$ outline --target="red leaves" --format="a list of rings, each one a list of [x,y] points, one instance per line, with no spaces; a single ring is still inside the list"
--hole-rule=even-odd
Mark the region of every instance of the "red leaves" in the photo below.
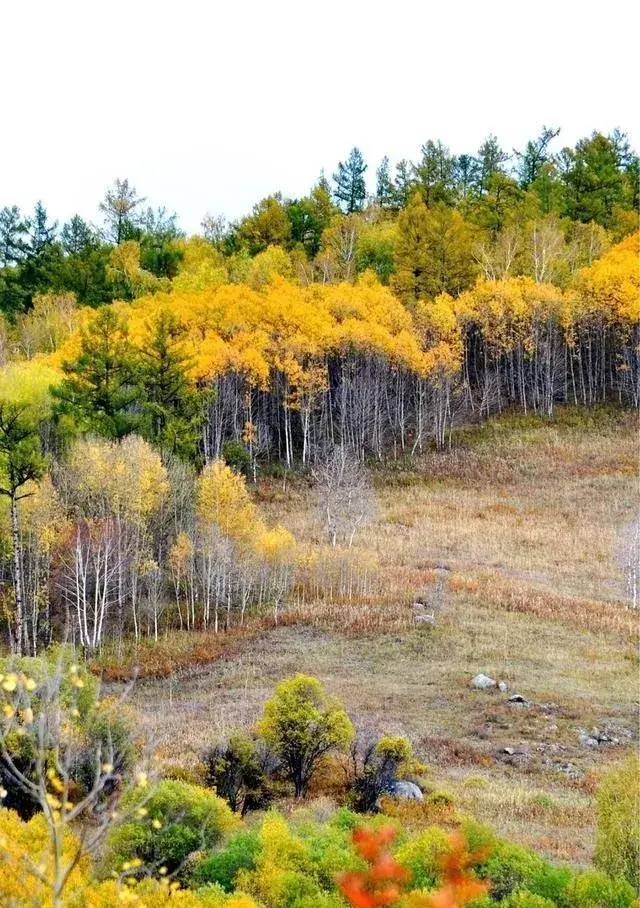
[[[486,892],[488,888],[487,884],[476,879],[470,874],[470,868],[484,857],[484,851],[468,852],[463,836],[458,832],[453,832],[450,837],[450,850],[442,856],[439,863],[442,869],[444,881],[442,888],[429,897],[427,904],[428,908],[459,908]]]
[[[443,886],[434,893],[426,895],[416,892],[408,892],[406,885],[410,878],[408,872],[398,864],[388,850],[396,835],[396,830],[391,827],[385,827],[377,831],[371,831],[362,828],[353,833],[353,841],[356,851],[370,866],[364,871],[353,871],[343,874],[339,881],[340,891],[353,908],[371,908],[396,904],[404,893],[409,896],[410,904],[424,908],[460,908],[487,891],[488,885],[476,879],[470,871],[471,866],[484,856],[479,852],[469,853],[462,835],[456,831],[450,838],[450,848],[440,859],[443,877]]]
[[[364,871],[354,871],[343,874],[340,880],[340,891],[354,908],[374,908],[378,906],[392,905],[397,902],[403,891],[401,884],[405,883],[409,877],[408,872],[395,862],[394,858],[386,849],[396,837],[396,831],[391,827],[385,827],[377,831],[370,831],[362,828],[354,832],[353,839],[355,848],[359,855],[365,859],[370,866]]]

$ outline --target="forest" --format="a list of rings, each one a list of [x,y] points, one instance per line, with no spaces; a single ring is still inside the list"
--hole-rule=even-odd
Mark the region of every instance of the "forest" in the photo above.
[[[197,235],[187,235],[166,207],[151,208],[127,178],[117,178],[96,207],[96,224],[75,216],[60,225],[39,200],[31,213],[10,204],[0,210],[0,708],[0,905],[78,908],[126,903],[194,908],[372,908],[377,905],[491,908],[631,908],[638,889],[634,758],[618,763],[596,782],[592,764],[610,747],[632,747],[628,723],[630,672],[637,671],[638,531],[630,509],[637,498],[637,412],[640,405],[640,160],[623,132],[594,133],[562,148],[560,129],[545,127],[521,149],[508,151],[491,134],[475,153],[454,155],[440,140],[427,140],[413,161],[379,162],[373,179],[358,147],[299,199],[273,193],[235,222],[207,212]],[[423,716],[407,691],[405,724],[370,717],[366,687],[392,671],[423,672],[422,661],[438,666],[444,647],[451,655],[447,717],[456,730],[427,740]],[[499,678],[498,638],[529,641],[544,633],[563,656],[555,679],[567,701],[558,706],[539,677],[525,673],[532,695],[512,694],[512,676],[470,692],[471,660],[456,620]],[[517,812],[520,845],[474,820],[434,783],[416,738],[463,801],[493,817],[487,769],[498,761],[510,785],[522,764],[543,789],[507,798],[495,821]],[[198,683],[210,671],[221,704],[230,690],[237,697],[208,739],[175,758],[175,743],[192,735],[185,689]],[[595,647],[609,653],[600,719],[567,681],[570,664],[592,685]],[[288,645],[313,676],[328,665],[360,705],[349,708],[291,660]],[[538,750],[484,746],[496,728],[545,740]],[[175,741],[153,749],[143,733],[152,712],[177,724],[161,732]],[[338,669],[348,651],[356,667],[365,656],[386,666],[345,681]],[[570,791],[560,808],[550,774],[561,772]],[[466,787],[456,772],[467,760],[480,780]],[[522,840],[528,823],[547,822],[539,841]],[[554,823],[574,836],[552,845]],[[487,641],[488,622],[505,622],[495,640]],[[583,820],[590,852],[578,843]]]

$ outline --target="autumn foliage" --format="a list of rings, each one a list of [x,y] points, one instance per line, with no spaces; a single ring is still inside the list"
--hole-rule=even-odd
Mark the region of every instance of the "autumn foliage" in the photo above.
[[[415,908],[460,908],[488,891],[488,885],[474,877],[471,868],[484,856],[478,852],[471,855],[467,850],[463,836],[457,831],[450,836],[450,848],[440,857],[443,884],[436,892],[428,893],[408,890],[410,875],[406,869],[397,863],[389,849],[397,834],[395,827],[387,826],[377,830],[357,829],[353,835],[353,843],[357,854],[369,864],[365,871],[348,871],[340,877],[340,890],[349,903],[356,908],[373,908],[397,904],[404,897],[403,904]]]

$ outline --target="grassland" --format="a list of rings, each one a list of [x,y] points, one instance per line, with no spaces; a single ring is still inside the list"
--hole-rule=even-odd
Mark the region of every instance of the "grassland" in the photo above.
[[[504,417],[481,429],[461,431],[450,454],[427,454],[412,463],[376,465],[372,471],[379,512],[357,539],[349,559],[376,566],[376,595],[311,601],[299,591],[276,628],[270,620],[254,622],[247,631],[224,642],[202,634],[191,666],[161,678],[139,680],[132,703],[155,736],[164,762],[194,765],[202,747],[231,728],[253,724],[276,681],[299,670],[314,674],[345,703],[358,729],[406,733],[429,766],[429,784],[454,795],[458,807],[551,857],[581,864],[591,859],[594,839],[594,798],[600,773],[637,745],[638,659],[636,614],[627,608],[624,568],[628,555],[628,527],[638,512],[637,427],[629,413],[596,411],[588,421],[567,409],[551,424],[541,420]],[[255,494],[270,518],[284,523],[310,551],[323,543],[313,491],[303,479],[262,480]],[[472,690],[470,680],[478,671],[508,682],[509,693]],[[415,625],[411,602],[419,593],[434,607],[435,625]],[[581,731],[596,728],[618,741],[591,747],[579,743]],[[175,636],[158,647],[172,653],[187,645]],[[521,693],[528,705],[513,705],[507,697]]]

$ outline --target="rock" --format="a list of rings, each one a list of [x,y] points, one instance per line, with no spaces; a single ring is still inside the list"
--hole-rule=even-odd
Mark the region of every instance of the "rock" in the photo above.
[[[404,780],[397,780],[391,784],[390,793],[392,797],[402,800],[415,800],[419,801],[423,800],[423,794],[420,788],[415,783]]]
[[[555,724],[549,724],[551,725],[547,726],[547,731],[550,732],[554,732],[558,731],[558,726]]]
[[[508,702],[512,705],[525,707],[527,708],[531,706],[531,703],[525,699],[523,695],[515,694],[508,698]]]
[[[554,770],[562,773],[572,777],[577,777],[579,774],[577,769],[573,763],[567,762],[557,762],[557,761],[552,764]]]
[[[506,682],[501,680],[498,684],[498,686],[499,690],[504,693],[508,690],[508,686]]]
[[[424,614],[415,614],[414,617],[414,623],[423,624],[435,625],[436,621],[434,615]]]
[[[579,737],[579,743],[584,746],[592,748],[600,746],[598,739],[585,732],[580,732]]]
[[[472,679],[471,684],[474,688],[479,689],[488,689],[496,687],[496,681],[492,679],[483,673],[479,673]]]

